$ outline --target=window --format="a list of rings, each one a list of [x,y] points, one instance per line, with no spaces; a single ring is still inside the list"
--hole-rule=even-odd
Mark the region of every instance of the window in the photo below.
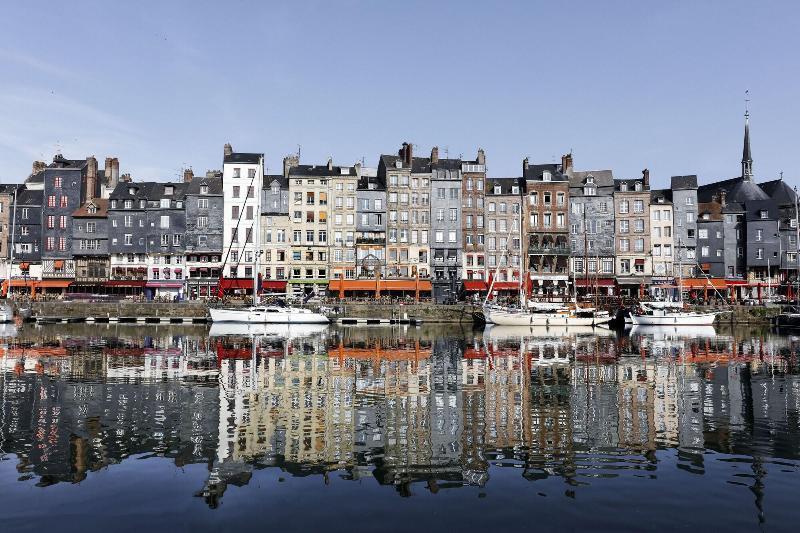
[[[704,257],[708,257],[709,255],[709,247],[707,246],[702,246],[701,249],[701,256]]]
[[[656,221],[660,221],[661,219],[661,211],[657,209],[654,209],[652,212],[652,220]]]
[[[672,256],[672,245],[667,244],[663,246],[663,255],[668,257]]]
[[[451,243],[455,243],[456,241],[456,235],[458,233],[454,230],[450,230],[448,236],[448,242]]]
[[[204,216],[199,216],[197,219],[197,226],[199,229],[206,228],[208,225],[208,217]]]
[[[55,228],[55,216],[53,215],[48,215],[47,218],[47,229],[51,229]]]
[[[760,213],[760,218],[763,219],[767,219],[768,217],[768,211],[764,210],[761,210]]]
[[[60,201],[60,207],[63,208],[67,208],[68,206],[68,197],[66,196],[61,196]]]
[[[644,211],[644,207],[643,200],[635,200],[634,203],[634,212],[637,213],[641,213]]]
[[[160,242],[161,246],[168,246],[169,244],[169,234],[161,234],[160,238]]]
[[[202,198],[198,199],[198,208],[201,209],[207,209],[209,205],[209,200],[206,198]]]
[[[629,211],[629,202],[626,200],[621,200],[619,206],[619,213],[622,214],[627,214]]]
[[[169,215],[163,215],[161,216],[160,217],[160,226],[158,226],[162,229],[168,229],[170,226],[170,219]]]
[[[622,252],[628,252],[630,248],[630,244],[629,239],[625,238],[623,238],[619,240],[619,250]]]
[[[180,246],[182,239],[182,235],[180,234],[173,234],[173,246]]]
[[[685,205],[693,205],[693,198],[689,196],[688,195],[685,199]]]
[[[706,229],[699,229],[698,232],[698,238],[701,239],[707,239],[708,237],[708,230]]]
[[[125,234],[124,237],[124,245],[129,246],[133,244],[133,238],[132,234]]]
[[[623,220],[620,220],[620,233],[629,233],[629,220]]]
[[[639,233],[643,233],[644,231],[644,220],[642,219],[636,219],[635,222],[635,232]]]
[[[61,176],[56,176],[54,179],[54,187],[57,188],[61,188],[63,179]]]
[[[756,232],[755,240],[758,241],[762,241],[763,239],[763,230],[761,229],[757,229]]]
[[[231,219],[234,220],[238,220],[240,212],[240,206],[236,205],[232,205],[234,206],[231,206]]]
[[[439,230],[438,229],[435,233],[435,242],[438,243],[443,243],[444,241],[444,236],[443,231]]]
[[[160,208],[170,208],[170,199],[166,198],[162,198],[160,201]]]
[[[641,239],[636,239],[634,242],[634,251],[637,252],[643,252],[644,250],[644,239],[639,238]]]
[[[763,255],[764,249],[762,248],[758,248],[756,251],[756,259],[763,259]]]
[[[658,257],[661,256],[661,246],[660,244],[657,244],[653,245],[653,255],[654,257]]]
[[[48,207],[56,207],[56,197],[55,195],[52,195],[48,196]]]

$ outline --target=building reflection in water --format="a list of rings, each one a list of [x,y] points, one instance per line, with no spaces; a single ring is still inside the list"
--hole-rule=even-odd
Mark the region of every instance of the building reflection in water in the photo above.
[[[619,476],[626,469],[657,470],[657,450],[677,448],[677,468],[703,474],[706,450],[750,458],[757,507],[764,491],[763,461],[772,458],[800,459],[797,422],[800,405],[797,347],[789,337],[696,333],[690,338],[669,330],[635,331],[629,336],[583,332],[492,329],[482,333],[444,334],[415,329],[327,329],[304,336],[257,335],[208,337],[204,334],[145,337],[62,337],[8,340],[1,350],[2,392],[0,454],[15,458],[22,479],[35,479],[39,485],[86,480],[87,474],[134,456],[170,457],[177,466],[193,463],[208,464],[208,478],[197,494],[214,508],[230,484],[247,485],[255,469],[278,468],[294,476],[317,476],[325,484],[333,472],[345,479],[374,479],[406,497],[421,489],[433,492],[466,485],[486,486],[495,468],[514,468],[530,482],[556,476],[574,489],[597,478]]]

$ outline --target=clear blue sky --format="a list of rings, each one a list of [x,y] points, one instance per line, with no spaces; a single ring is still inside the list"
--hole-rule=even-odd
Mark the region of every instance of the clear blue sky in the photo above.
[[[283,156],[301,146],[304,163],[353,163],[363,157],[375,167],[379,153],[395,153],[404,140],[412,141],[421,155],[437,144],[451,155],[473,156],[480,146],[486,150],[490,176],[519,176],[522,157],[548,163],[572,148],[577,170],[612,168],[617,177],[633,177],[649,166],[654,185],[664,185],[671,174],[697,173],[702,182],[739,175],[745,89],[751,90],[751,128],[755,174],[759,180],[777,177],[780,170],[793,186],[800,169],[797,128],[800,118],[799,2],[718,1],[714,2],[529,2],[337,1],[311,2],[6,2],[0,24],[0,182],[19,181],[28,175],[32,159],[51,159],[57,146],[70,158],[119,156],[122,172],[131,172],[135,179],[175,179],[183,166],[192,166],[196,173],[221,166],[223,144],[230,141],[238,151],[264,151],[270,171],[278,171]]]

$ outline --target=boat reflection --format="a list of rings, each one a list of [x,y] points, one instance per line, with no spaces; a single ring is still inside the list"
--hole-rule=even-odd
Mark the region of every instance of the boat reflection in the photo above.
[[[329,326],[326,324],[268,324],[248,323],[220,322],[211,324],[209,335],[213,337],[236,336],[257,336],[272,337],[293,338],[318,335],[324,333]]]

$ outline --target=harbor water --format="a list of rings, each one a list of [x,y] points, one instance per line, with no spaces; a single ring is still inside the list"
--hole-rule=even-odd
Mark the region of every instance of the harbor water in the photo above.
[[[4,531],[56,530],[60,531],[266,531],[398,531],[663,530],[690,529],[796,531],[800,480],[800,338],[766,329],[654,328],[614,332],[602,329],[471,328],[454,325],[411,327],[353,327],[74,325],[4,326],[0,360],[0,528]]]

